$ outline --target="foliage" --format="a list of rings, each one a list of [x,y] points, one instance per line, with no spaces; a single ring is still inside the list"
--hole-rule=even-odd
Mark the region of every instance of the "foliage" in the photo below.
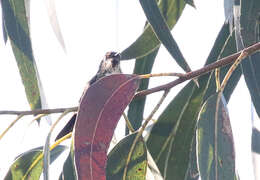
[[[115,74],[102,78],[90,86],[88,90],[83,94],[77,113],[76,123],[72,134],[68,134],[57,141],[50,147],[49,143],[52,130],[62,117],[71,110],[66,110],[54,124],[46,140],[45,147],[41,147],[27,151],[17,157],[6,175],[5,179],[38,179],[43,172],[45,180],[49,178],[48,172],[49,166],[66,148],[58,144],[71,137],[70,153],[63,165],[60,179],[96,179],[100,180],[111,179],[159,179],[196,180],[199,176],[202,180],[227,179],[238,179],[235,164],[236,157],[232,131],[227,106],[228,101],[243,72],[253,103],[259,116],[260,113],[260,71],[258,71],[260,54],[259,36],[260,32],[260,0],[240,1],[225,0],[225,12],[227,16],[227,20],[220,31],[210,52],[204,67],[197,71],[192,71],[179,48],[170,31],[175,26],[186,6],[194,4],[192,0],[139,0],[147,19],[143,32],[132,44],[121,53],[121,60],[136,59],[133,75]],[[10,40],[29,104],[32,110],[43,107],[42,102],[44,96],[41,87],[41,82],[34,59],[31,43],[28,10],[28,1],[1,0],[3,20],[3,30],[5,41]],[[174,60],[187,74],[166,73],[158,74],[150,74],[159,49],[163,44]],[[161,114],[150,130],[148,125],[171,88],[187,80],[191,80],[171,101]],[[126,120],[128,124],[127,135],[108,153],[109,147],[117,124],[127,106],[129,107]],[[137,96],[141,92],[152,93],[157,92],[159,88],[165,92],[158,103],[144,121],[143,114],[145,107],[145,96]],[[147,90],[150,76],[179,76],[175,81],[153,89]],[[259,153],[258,143],[260,139],[258,130],[254,128],[252,148],[254,152]],[[217,64],[220,58],[232,59],[232,64]],[[64,47],[63,41],[57,24],[58,38]],[[249,50],[253,44],[257,45],[258,49]],[[148,134],[145,139],[142,133],[146,130]],[[217,66],[207,70],[212,64]],[[242,53],[238,51],[245,49]]]

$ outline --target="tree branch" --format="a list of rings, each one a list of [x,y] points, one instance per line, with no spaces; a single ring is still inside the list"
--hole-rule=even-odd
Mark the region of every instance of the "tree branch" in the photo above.
[[[160,91],[169,89],[181,83],[186,81],[197,77],[207,73],[217,68],[222,67],[235,62],[236,59],[240,56],[242,52],[246,53],[246,56],[243,58],[245,58],[255,53],[260,50],[260,42],[257,43],[242,50],[236,53],[221,59],[215,62],[205,66],[203,68],[183,74],[183,76],[169,83],[146,90],[140,91],[136,94],[134,98],[147,95]]]
[[[221,59],[215,62],[205,66],[202,68],[185,74],[173,73],[171,74],[175,76],[180,76],[179,78],[169,83],[149,89],[141,91],[140,91],[136,94],[134,98],[142,96],[145,96],[159,91],[166,90],[167,90],[179,84],[188,80],[193,79],[197,77],[207,73],[217,68],[222,67],[235,62],[237,58],[241,55],[242,51],[243,52],[247,55],[243,57],[245,58],[253,54],[260,50],[260,42],[257,43],[242,50],[241,51]],[[0,115],[6,114],[13,115],[31,115],[46,114],[57,113],[61,113],[67,110],[76,111],[78,110],[78,107],[70,107],[72,108],[67,108],[47,109],[40,109],[29,111],[0,111]],[[161,73],[157,75],[163,75],[166,73]],[[141,78],[150,78],[145,76]],[[152,77],[153,75],[149,76]]]
[[[58,113],[62,113],[67,110],[76,111],[78,110],[78,107],[72,107],[70,108],[65,108],[49,109],[39,109],[28,111],[0,111],[0,115],[6,114],[13,115],[31,115],[46,114]]]

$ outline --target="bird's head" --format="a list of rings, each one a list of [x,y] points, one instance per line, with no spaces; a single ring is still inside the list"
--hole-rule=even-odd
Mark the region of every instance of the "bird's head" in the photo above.
[[[120,62],[120,53],[112,52],[107,52],[105,55],[105,56],[100,65],[99,72],[100,72],[105,75],[121,73]]]

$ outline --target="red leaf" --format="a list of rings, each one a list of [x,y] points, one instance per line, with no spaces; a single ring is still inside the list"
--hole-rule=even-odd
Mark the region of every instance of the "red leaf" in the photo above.
[[[75,148],[75,160],[78,177],[78,179],[105,180],[105,170],[107,158],[107,151],[114,132],[114,130],[124,110],[132,99],[139,85],[139,78],[135,75],[115,74],[102,78],[91,86],[84,95],[80,104],[78,115],[75,127],[75,134],[74,138]]]

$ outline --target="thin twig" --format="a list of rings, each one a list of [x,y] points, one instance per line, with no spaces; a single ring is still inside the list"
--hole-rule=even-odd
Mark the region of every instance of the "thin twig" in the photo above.
[[[18,115],[16,119],[8,126],[0,136],[0,141],[3,137],[10,129],[16,122],[24,116],[24,114],[19,114],[21,115]]]
[[[48,109],[39,109],[27,111],[0,111],[0,115],[4,115],[2,114],[8,115],[6,114],[11,115],[21,115],[19,114],[28,115],[32,115],[45,114],[62,113],[67,110],[76,111],[78,110],[78,107],[72,107],[68,108],[64,108]]]
[[[171,76],[182,77],[186,74],[182,73],[156,73],[154,74],[146,74],[140,75],[138,76],[142,79],[144,79],[152,77],[156,77],[167,76]]]
[[[233,72],[240,63],[246,56],[247,58],[247,54],[246,52],[242,52],[240,55],[232,65],[229,69],[224,78],[221,85],[220,90],[221,91],[223,91],[227,83]]]
[[[153,110],[143,124],[137,134],[129,151],[127,159],[124,170],[123,179],[124,180],[126,179],[126,175],[129,163],[130,163],[130,160],[133,152],[138,140],[142,134],[146,127],[148,123],[149,123],[153,116],[159,108],[166,97],[168,95],[169,91],[170,90],[165,90],[164,94],[163,95]]]
[[[234,63],[237,58],[238,58],[243,51],[244,53],[245,51],[246,55],[244,58],[253,54],[260,50],[260,42],[259,42],[255,44],[249,47],[248,47],[241,51],[226,57],[220,60],[205,66],[203,68],[184,74],[184,76],[177,79],[169,83],[149,89],[138,92],[135,96],[136,99],[136,97],[148,95],[156,92],[164,90],[169,89],[185,81],[196,78],[197,77],[207,73],[217,68],[225,66],[231,63]]]
[[[135,131],[131,124],[131,123],[128,118],[126,114],[124,113],[126,112],[123,112],[123,116],[125,120],[127,127],[132,134],[134,131]]]

